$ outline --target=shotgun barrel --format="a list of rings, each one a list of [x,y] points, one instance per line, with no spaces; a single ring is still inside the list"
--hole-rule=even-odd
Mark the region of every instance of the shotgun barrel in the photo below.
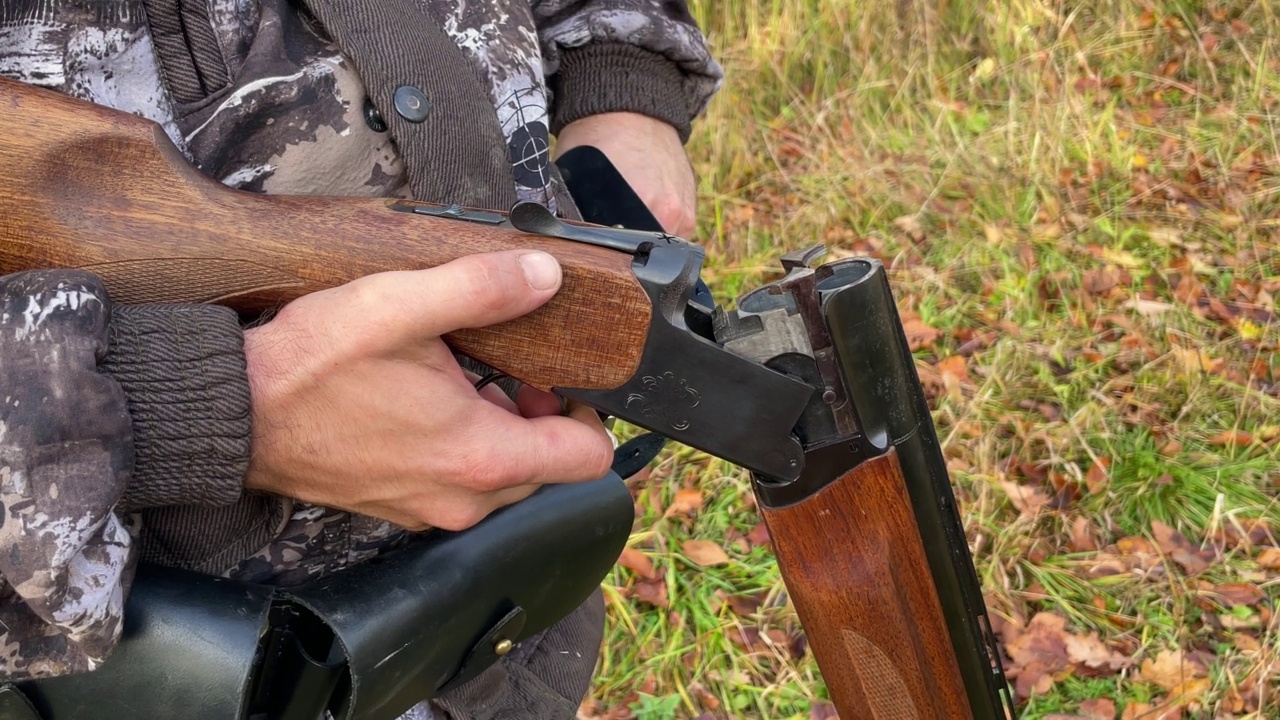
[[[826,379],[843,384],[844,404],[831,411],[848,415],[852,431],[832,430],[807,439],[805,471],[795,482],[755,476],[755,487],[785,580],[841,717],[867,718],[1012,719],[1013,706],[937,437],[882,263],[856,257],[805,271],[792,264],[790,280],[779,281],[795,295],[812,292],[838,372]]]

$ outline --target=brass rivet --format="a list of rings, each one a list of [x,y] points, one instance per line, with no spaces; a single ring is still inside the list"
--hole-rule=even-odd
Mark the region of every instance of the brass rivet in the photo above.
[[[499,656],[503,656],[507,654],[512,650],[514,646],[511,640],[507,639],[501,639],[494,644],[494,653]]]

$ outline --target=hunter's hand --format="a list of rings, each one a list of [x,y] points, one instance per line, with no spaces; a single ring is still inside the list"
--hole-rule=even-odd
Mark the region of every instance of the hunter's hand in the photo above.
[[[526,388],[517,407],[491,385],[479,394],[439,336],[456,329],[487,326],[526,314],[549,300],[560,287],[561,270],[552,256],[530,250],[470,256],[429,270],[377,274],[290,302],[272,321],[244,334],[253,406],[252,457],[246,487],[386,519],[407,528],[466,529],[496,509],[528,497],[540,484],[591,480],[605,475],[612,460],[612,445],[594,410],[578,406],[565,418],[552,396]]]
[[[665,122],[636,113],[616,112],[587,116],[562,127],[556,143],[557,156],[579,145],[594,145],[606,155],[636,192],[666,231],[690,240],[696,229],[696,184],[692,168],[675,128]]]

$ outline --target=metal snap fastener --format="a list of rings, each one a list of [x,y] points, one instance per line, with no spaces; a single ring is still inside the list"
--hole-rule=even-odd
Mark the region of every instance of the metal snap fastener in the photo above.
[[[366,98],[363,105],[363,115],[368,127],[375,132],[381,133],[387,131],[388,127],[385,120],[378,111],[370,98]]]
[[[430,108],[429,100],[422,91],[414,87],[405,85],[398,88],[394,94],[394,106],[398,114],[406,120],[413,123],[422,123],[426,118]]]

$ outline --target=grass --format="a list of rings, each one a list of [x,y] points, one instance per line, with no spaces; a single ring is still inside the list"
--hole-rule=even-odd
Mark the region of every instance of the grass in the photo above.
[[[1014,629],[1039,611],[1063,615],[1072,633],[1097,632],[1107,646],[1135,657],[1133,667],[1100,678],[1069,671],[1019,705],[1023,718],[1078,714],[1087,700],[1107,698],[1128,718],[1173,696],[1141,664],[1177,649],[1203,660],[1207,682],[1178,705],[1191,718],[1277,717],[1277,620],[1280,577],[1263,554],[1280,525],[1280,364],[1273,298],[1280,285],[1280,9],[1270,2],[973,0],[695,2],[690,3],[729,76],[688,145],[700,178],[699,241],[709,248],[706,278],[722,302],[773,277],[781,253],[822,242],[837,256],[869,253],[887,261],[901,312],[939,331],[938,339],[917,353],[991,613]],[[681,447],[666,454],[648,478],[633,483],[639,513],[631,545],[653,561],[666,594],[666,608],[637,597],[638,573],[619,566],[605,583],[609,614],[604,656],[584,716],[659,718],[824,718],[825,689],[768,550],[748,538],[758,521],[745,472]],[[1153,520],[1176,529],[1204,555],[1206,567],[1193,573],[1163,553],[1135,570],[1134,537],[1157,543]],[[727,565],[701,568],[682,549],[688,539],[713,540],[730,554]],[[1262,599],[1226,609],[1205,601],[1205,592],[1231,584],[1255,587]],[[1014,506],[1002,482],[1037,490],[1048,502],[1029,511]],[[682,488],[701,490],[702,504],[692,512],[668,512]],[[960,377],[943,360],[962,357]]]

